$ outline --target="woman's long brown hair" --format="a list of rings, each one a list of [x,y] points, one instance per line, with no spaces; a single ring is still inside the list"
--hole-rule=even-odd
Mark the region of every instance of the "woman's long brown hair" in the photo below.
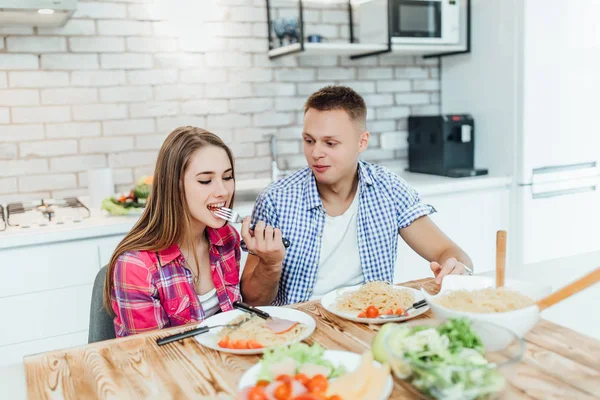
[[[191,234],[191,217],[185,196],[184,181],[184,174],[189,164],[191,156],[198,150],[207,146],[214,146],[225,150],[232,166],[232,174],[235,180],[233,155],[228,146],[216,135],[203,129],[189,126],[178,128],[171,132],[162,145],[157,158],[151,191],[145,210],[138,221],[116,248],[108,264],[104,290],[104,307],[110,314],[114,315],[111,304],[111,294],[114,282],[113,274],[118,257],[128,251],[161,251],[176,243],[180,243],[186,248],[192,249],[195,261],[198,262],[198,256],[195,250],[194,239]],[[233,207],[233,196],[229,206]]]

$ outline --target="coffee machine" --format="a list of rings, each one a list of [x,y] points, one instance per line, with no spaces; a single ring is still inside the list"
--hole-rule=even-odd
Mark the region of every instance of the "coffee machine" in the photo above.
[[[468,114],[446,114],[444,115],[416,116],[408,116],[408,143],[409,171],[414,172],[453,177],[467,177],[488,174],[488,169],[474,168],[474,121],[472,116]]]

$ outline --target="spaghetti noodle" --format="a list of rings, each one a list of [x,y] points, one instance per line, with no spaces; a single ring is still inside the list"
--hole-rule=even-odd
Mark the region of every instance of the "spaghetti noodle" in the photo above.
[[[435,302],[444,307],[459,311],[478,313],[494,313],[511,311],[527,307],[534,304],[534,300],[516,291],[502,287],[500,288],[487,288],[473,291],[461,290],[451,291],[446,294],[436,297]]]
[[[378,310],[379,314],[385,314],[392,310],[394,311],[400,309],[405,310],[412,305],[414,301],[414,294],[408,290],[395,288],[387,282],[379,281],[368,282],[361,286],[358,290],[346,292],[342,294],[337,302],[337,309],[341,311],[352,312],[364,312],[368,307],[373,306]]]
[[[220,340],[218,345],[222,347],[242,349],[257,348],[284,345],[291,343],[297,339],[302,333],[306,327],[304,324],[298,323],[294,324],[290,329],[284,332],[277,333],[267,326],[267,320],[254,315],[249,320],[238,327],[229,328],[227,327],[223,328],[217,335]],[[248,318],[246,315],[241,315],[230,322],[230,324],[236,324]]]

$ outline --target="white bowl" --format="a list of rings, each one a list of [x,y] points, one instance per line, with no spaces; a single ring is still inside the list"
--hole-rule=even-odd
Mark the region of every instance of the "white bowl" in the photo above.
[[[477,290],[495,287],[495,277],[451,275],[444,277],[440,291],[437,296],[433,296],[421,289],[432,311],[437,317],[442,319],[457,318],[466,318],[473,320],[485,321],[494,324],[508,328],[521,338],[539,321],[540,313],[538,306],[534,305],[524,308],[512,311],[496,313],[480,313],[466,312],[449,309],[440,305],[435,301],[436,297],[440,296],[447,292],[455,290]],[[548,295],[552,292],[552,287],[513,280],[505,280],[505,287],[518,292],[531,298],[536,301],[541,299]]]

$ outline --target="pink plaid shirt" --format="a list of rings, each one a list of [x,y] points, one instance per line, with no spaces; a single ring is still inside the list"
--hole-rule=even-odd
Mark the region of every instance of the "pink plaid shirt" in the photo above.
[[[147,251],[128,251],[118,257],[114,271],[114,284],[111,297],[112,307],[116,315],[114,321],[116,336],[120,337],[162,328],[183,325],[194,321],[199,322],[205,319],[205,315],[193,285],[193,275],[185,266],[185,260],[177,244],[159,252]],[[240,238],[236,230],[227,223],[224,227],[217,229],[206,228],[210,245],[209,256],[213,281],[222,312],[232,310],[232,303],[240,298],[239,280],[240,262]]]

